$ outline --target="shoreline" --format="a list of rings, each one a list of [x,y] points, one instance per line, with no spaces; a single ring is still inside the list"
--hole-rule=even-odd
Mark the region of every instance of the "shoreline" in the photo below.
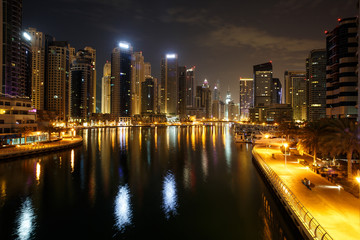
[[[47,143],[43,143],[36,145],[23,145],[19,147],[16,147],[0,149],[0,160],[11,160],[15,158],[27,157],[30,156],[40,154],[45,154],[50,152],[64,150],[69,148],[76,147],[82,145],[83,141],[82,137],[77,136],[73,139],[63,139],[59,141]]]

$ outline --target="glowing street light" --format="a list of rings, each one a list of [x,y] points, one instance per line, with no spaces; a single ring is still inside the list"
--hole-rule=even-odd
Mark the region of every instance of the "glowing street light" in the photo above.
[[[359,176],[357,177],[356,178],[356,179],[359,184],[359,199],[360,197],[360,176]]]

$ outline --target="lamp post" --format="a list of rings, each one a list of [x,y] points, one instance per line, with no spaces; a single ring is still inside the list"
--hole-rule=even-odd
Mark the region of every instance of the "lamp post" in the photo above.
[[[284,144],[285,152],[285,167],[286,169],[287,158],[286,149],[288,146],[288,144],[286,143]]]

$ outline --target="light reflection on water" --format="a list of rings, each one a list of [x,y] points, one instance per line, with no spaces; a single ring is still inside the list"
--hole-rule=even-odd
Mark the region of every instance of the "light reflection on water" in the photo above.
[[[177,193],[175,179],[174,175],[170,172],[169,171],[165,177],[164,177],[162,194],[163,192],[163,208],[166,218],[169,219],[171,215],[172,216],[178,215],[177,214],[177,209],[178,205],[177,200]]]
[[[120,186],[119,189],[118,193],[115,199],[115,225],[121,233],[125,228],[125,227],[131,225],[132,221],[132,212],[130,198],[130,192],[129,188],[126,184],[125,186]]]
[[[26,240],[31,238],[32,237],[32,233],[35,227],[35,222],[36,218],[34,212],[30,198],[26,198],[21,207],[17,221],[17,226],[16,231],[17,239],[22,240]]]

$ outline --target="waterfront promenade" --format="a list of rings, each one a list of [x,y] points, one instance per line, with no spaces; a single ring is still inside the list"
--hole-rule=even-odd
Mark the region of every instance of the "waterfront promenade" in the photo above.
[[[19,158],[36,154],[48,153],[49,152],[61,150],[77,146],[81,144],[83,140],[81,137],[77,136],[78,137],[70,138],[63,138],[62,140],[51,142],[33,144],[25,145],[21,145],[13,147],[7,148],[1,148],[0,151],[0,160],[8,159]]]
[[[254,157],[259,161],[264,160],[267,164],[280,178],[296,197],[319,223],[331,236],[334,239],[360,239],[360,200],[336,185],[332,183],[325,178],[313,172],[306,167],[298,163],[298,159],[305,159],[311,162],[310,157],[304,156],[287,156],[287,162],[285,167],[285,159],[284,154],[280,151],[279,147],[268,147],[257,145],[253,148]],[[311,190],[306,187],[301,181],[305,178],[309,179],[311,183]]]

